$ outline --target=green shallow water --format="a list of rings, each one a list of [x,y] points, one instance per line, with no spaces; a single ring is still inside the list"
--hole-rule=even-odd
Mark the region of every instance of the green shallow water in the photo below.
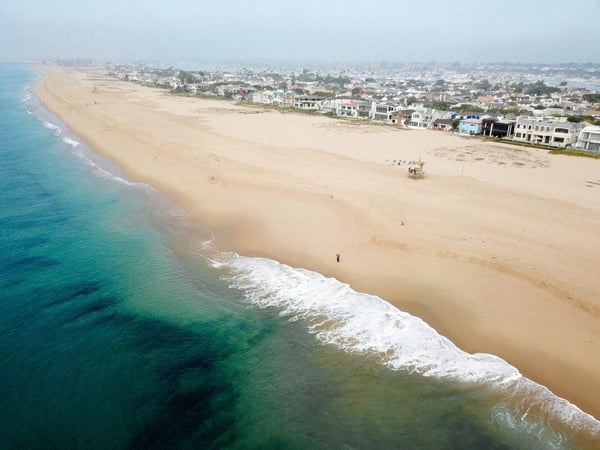
[[[542,425],[542,437],[493,417],[497,398],[485,385],[467,385],[390,370],[377,362],[376,356],[348,354],[332,345],[320,345],[302,320],[290,321],[276,308],[261,309],[247,303],[242,290],[231,287],[220,269],[212,267],[193,246],[211,234],[203,229],[184,229],[181,211],[148,188],[119,181],[90,164],[83,143],[74,148],[61,140],[66,134],[43,126],[42,120],[59,122],[41,110],[30,116],[25,111],[34,100],[23,103],[24,87],[33,83],[34,73],[22,66],[0,66],[0,356],[3,363],[0,372],[0,448],[244,448],[424,448],[428,449],[477,448],[547,448],[557,443],[564,448],[593,448],[593,442],[565,427],[558,431]]]

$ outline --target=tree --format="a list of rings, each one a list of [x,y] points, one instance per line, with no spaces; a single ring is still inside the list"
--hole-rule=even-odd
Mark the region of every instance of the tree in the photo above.
[[[599,103],[600,101],[600,93],[595,93],[591,94],[585,94],[582,96],[583,100],[593,103]]]
[[[477,88],[483,90],[489,90],[491,86],[490,82],[486,79],[485,79],[476,84],[476,86]]]
[[[417,102],[417,98],[414,96],[410,96],[406,98],[406,105],[409,106]]]
[[[449,109],[449,103],[442,101],[432,101],[434,102],[429,102],[425,104],[425,106],[438,110],[440,110],[445,111]]]
[[[184,84],[191,84],[195,82],[195,78],[194,75],[185,71],[181,70],[182,71],[179,71],[178,77],[181,83]]]
[[[585,119],[581,116],[570,115],[567,117],[567,121],[570,122],[575,123],[579,123],[583,121]]]
[[[556,87],[548,86],[542,81],[538,81],[530,85],[529,85],[526,92],[531,95],[535,95],[539,96],[548,95],[560,91],[560,89]]]

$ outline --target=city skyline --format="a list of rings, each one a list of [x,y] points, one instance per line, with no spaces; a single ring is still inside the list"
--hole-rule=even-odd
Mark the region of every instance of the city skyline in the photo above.
[[[431,1],[413,5],[381,0],[365,2],[333,0],[327,2],[305,1],[300,3],[267,1],[255,4],[239,1],[216,2],[183,0],[173,4],[153,0],[122,3],[114,1],[90,2],[33,0],[25,4],[7,3],[0,6],[0,26],[3,30],[0,46],[0,61],[24,61],[60,58],[86,58],[108,60],[153,60],[165,64],[180,64],[184,62],[269,60],[273,61],[350,62],[362,61],[439,62],[466,62],[572,63],[600,62],[600,31],[595,23],[600,11],[600,0],[579,0],[574,7],[558,1],[519,2],[508,0],[499,7],[485,3],[464,5],[446,1]]]

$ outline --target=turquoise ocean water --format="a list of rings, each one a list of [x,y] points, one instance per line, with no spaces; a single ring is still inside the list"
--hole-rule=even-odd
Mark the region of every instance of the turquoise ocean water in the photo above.
[[[490,355],[466,355],[420,320],[396,310],[378,298],[354,292],[347,286],[312,272],[291,268],[270,260],[221,253],[210,244],[210,230],[187,221],[186,212],[148,186],[126,180],[112,164],[96,156],[54,116],[41,108],[29,91],[37,76],[25,66],[0,65],[0,382],[0,449],[129,448],[293,448],[498,449],[599,448],[600,423],[523,376],[503,361]]]

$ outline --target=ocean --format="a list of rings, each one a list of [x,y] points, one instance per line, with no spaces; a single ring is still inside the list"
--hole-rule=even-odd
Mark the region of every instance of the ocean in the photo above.
[[[190,221],[187,212],[151,187],[127,180],[114,164],[96,155],[57,118],[43,108],[29,90],[38,77],[31,68],[19,65],[0,65],[0,399],[0,449],[150,448],[315,449],[323,448],[466,449],[592,449],[600,445],[600,422],[525,377],[501,359],[491,355],[467,355],[419,319],[395,309],[380,298],[355,292],[348,285],[306,270],[289,267],[272,260],[239,256],[213,247],[210,228]]]

